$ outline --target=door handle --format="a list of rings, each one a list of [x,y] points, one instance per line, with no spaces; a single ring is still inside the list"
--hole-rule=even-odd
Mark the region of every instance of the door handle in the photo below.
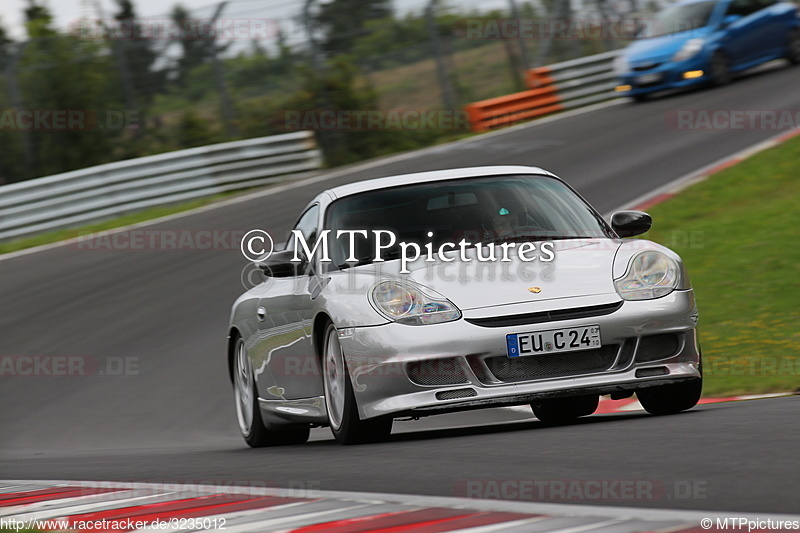
[[[258,307],[257,312],[257,314],[259,321],[264,321],[266,317],[266,309],[262,306],[263,307]]]

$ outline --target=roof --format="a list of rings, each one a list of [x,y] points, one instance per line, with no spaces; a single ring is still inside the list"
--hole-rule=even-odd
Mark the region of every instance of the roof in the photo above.
[[[522,174],[541,175],[556,177],[552,173],[537,167],[506,165],[502,166],[488,166],[450,169],[407,174],[365,180],[336,187],[326,191],[334,198],[339,198],[363,192],[405,185],[464,178],[500,175]]]

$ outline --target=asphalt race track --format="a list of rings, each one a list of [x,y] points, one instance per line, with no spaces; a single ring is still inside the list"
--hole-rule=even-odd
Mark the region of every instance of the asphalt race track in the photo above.
[[[225,366],[225,330],[231,303],[243,289],[239,276],[246,263],[236,244],[217,250],[100,250],[66,246],[0,261],[0,356],[77,357],[90,369],[81,376],[3,376],[0,380],[0,479],[49,479],[260,483],[281,487],[479,497],[504,497],[491,489],[501,481],[541,480],[550,484],[577,480],[634,481],[650,484],[652,497],[563,500],[551,491],[543,499],[568,503],[750,512],[796,513],[800,401],[798,397],[707,405],[672,417],[654,417],[641,413],[597,415],[570,426],[549,428],[519,411],[493,410],[444,416],[415,422],[396,422],[392,440],[380,445],[339,447],[326,429],[313,430],[310,443],[295,448],[247,449],[236,428],[232,393]],[[781,66],[750,76],[723,88],[673,96],[639,105],[626,103],[505,133],[435,148],[416,155],[389,159],[326,181],[164,222],[148,230],[213,231],[261,229],[283,236],[304,204],[322,189],[345,182],[399,173],[475,165],[520,164],[541,166],[562,176],[604,213],[659,186],[778,133],[774,131],[680,131],[669,128],[669,116],[682,109],[754,110],[758,109],[800,110],[800,69]]]

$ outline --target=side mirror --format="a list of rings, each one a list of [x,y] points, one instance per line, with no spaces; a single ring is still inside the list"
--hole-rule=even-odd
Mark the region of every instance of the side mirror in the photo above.
[[[652,219],[650,215],[644,212],[638,211],[620,211],[613,214],[611,221],[611,225],[615,232],[621,237],[630,237],[646,233],[652,225]]]
[[[274,252],[262,262],[257,265],[263,272],[265,276],[277,278],[286,277],[293,277],[302,274],[306,269],[308,263],[305,257],[301,253],[301,261],[293,261],[294,254],[294,250],[282,250]]]
[[[730,15],[726,15],[720,25],[720,28],[723,29],[727,28],[742,18],[741,15],[732,14]]]

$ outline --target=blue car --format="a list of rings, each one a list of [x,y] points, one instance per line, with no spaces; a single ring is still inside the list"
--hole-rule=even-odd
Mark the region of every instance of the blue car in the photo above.
[[[646,99],[650,94],[667,89],[687,88],[698,85],[722,85],[728,83],[734,74],[770,60],[785,58],[794,64],[800,64],[800,11],[795,3],[778,0],[687,0],[671,6],[658,14],[641,27],[636,38],[615,60],[614,67],[619,83],[615,90],[622,96],[629,96],[638,101]]]

